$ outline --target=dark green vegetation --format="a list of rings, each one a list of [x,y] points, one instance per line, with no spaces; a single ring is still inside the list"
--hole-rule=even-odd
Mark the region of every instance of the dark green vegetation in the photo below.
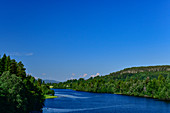
[[[69,80],[65,82],[56,84],[50,84],[53,85],[55,89],[56,88],[62,88],[71,89],[79,91],[85,91],[99,93],[107,93],[122,94],[134,96],[138,96],[156,98],[162,100],[166,100],[170,101],[170,66],[150,66],[148,67],[137,67],[129,68],[116,72],[108,74],[110,75],[102,76],[98,76],[94,78],[90,78],[86,80],[85,81],[82,77],[78,80],[74,79],[75,80]]]
[[[30,75],[26,75],[25,69],[23,64],[22,63],[22,62],[17,63],[15,60],[10,58],[10,56],[6,56],[5,53],[1,59],[0,57],[0,112],[5,113],[28,113],[32,111],[41,111],[42,108],[44,104],[45,96],[43,95],[47,95],[49,94],[54,95],[54,91],[50,90],[50,88],[40,79],[36,80],[35,78]]]

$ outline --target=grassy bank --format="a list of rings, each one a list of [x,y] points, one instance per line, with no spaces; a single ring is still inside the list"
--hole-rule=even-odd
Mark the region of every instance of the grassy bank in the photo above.
[[[57,96],[45,95],[45,99],[56,98],[57,98]]]
[[[51,88],[53,88],[53,86],[48,86]]]

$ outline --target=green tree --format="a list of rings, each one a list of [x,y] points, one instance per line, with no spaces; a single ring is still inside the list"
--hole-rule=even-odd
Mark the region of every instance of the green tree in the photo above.
[[[25,73],[26,68],[25,70],[23,63],[20,61],[17,66],[17,76],[24,78],[26,77],[26,71]]]
[[[12,112],[10,111],[14,112],[15,111],[17,113],[22,113],[27,111],[27,99],[25,94],[26,92],[24,85],[21,79],[17,77],[17,76],[13,74],[11,75],[8,70],[8,72],[4,72],[0,78],[0,87],[2,90],[4,94],[6,99],[5,99],[7,104],[9,105],[7,106],[3,106],[3,108],[6,108],[6,112]]]
[[[4,54],[0,61],[0,74],[1,76],[3,72],[7,70],[5,70],[6,58],[6,54]]]
[[[13,59],[11,60],[10,71],[9,69],[10,73],[18,75],[17,74],[17,62]]]

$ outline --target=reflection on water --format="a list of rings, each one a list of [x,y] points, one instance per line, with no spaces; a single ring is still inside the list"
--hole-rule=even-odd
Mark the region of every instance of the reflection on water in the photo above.
[[[70,95],[62,94],[55,94],[55,96],[61,97],[74,98],[90,98],[88,97],[83,97]]]
[[[45,105],[43,109],[43,113],[58,113],[67,112],[86,113],[92,113],[90,112],[97,113],[101,113],[105,112],[110,113],[170,113],[170,103],[168,103],[161,101],[157,101],[153,99],[136,97],[119,95],[111,94],[93,93],[85,92],[81,92],[65,89],[54,89],[56,97],[57,96],[59,97],[57,98],[52,99],[48,99],[45,101]]]

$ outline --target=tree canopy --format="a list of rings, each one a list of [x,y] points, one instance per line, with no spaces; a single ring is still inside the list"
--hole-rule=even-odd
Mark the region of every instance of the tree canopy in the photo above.
[[[4,113],[28,113],[32,111],[42,111],[42,109],[44,105],[45,95],[47,94],[54,95],[54,91],[49,88],[41,79],[36,80],[35,78],[30,75],[26,75],[26,68],[24,68],[24,66],[22,62],[17,62],[13,59],[10,58],[10,56],[6,56],[5,53],[2,58],[0,58],[0,102],[0,111],[2,111]]]

